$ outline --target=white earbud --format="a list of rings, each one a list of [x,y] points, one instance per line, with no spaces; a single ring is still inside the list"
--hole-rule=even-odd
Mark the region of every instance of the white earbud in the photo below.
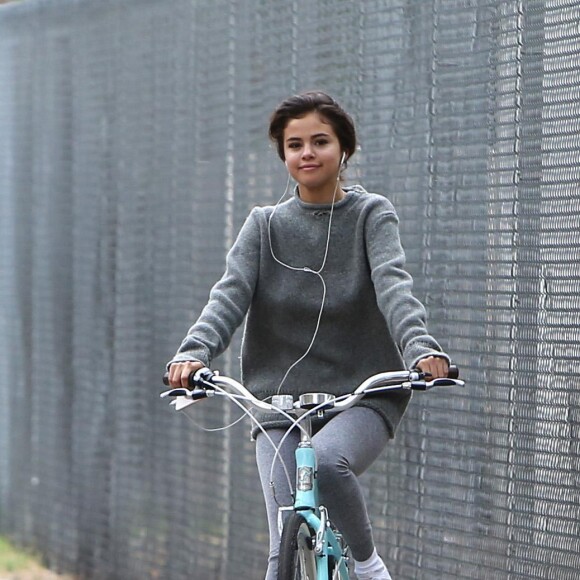
[[[342,168],[345,164],[346,160],[346,152],[343,152],[340,163],[340,167]]]

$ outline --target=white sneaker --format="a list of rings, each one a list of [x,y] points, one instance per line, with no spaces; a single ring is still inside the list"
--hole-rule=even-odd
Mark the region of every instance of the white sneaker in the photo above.
[[[375,549],[369,559],[364,562],[355,561],[354,570],[358,580],[392,580],[392,579],[383,561],[377,553]]]

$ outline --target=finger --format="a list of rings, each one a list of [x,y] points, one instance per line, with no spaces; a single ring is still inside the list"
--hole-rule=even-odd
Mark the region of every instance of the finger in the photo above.
[[[417,363],[417,367],[424,373],[431,373],[431,363],[432,357],[428,357],[421,360]]]
[[[181,386],[179,375],[178,366],[180,365],[175,364],[171,364],[169,370],[169,383],[171,387],[175,388]]]
[[[441,357],[432,356],[428,356],[420,361],[417,365],[420,370],[425,373],[431,375],[429,378],[433,379],[445,377],[447,376],[447,360]]]
[[[203,364],[197,361],[193,362],[185,363],[182,372],[181,376],[181,380],[182,386],[186,388],[190,388],[189,381],[189,377],[193,374],[198,370],[204,366]]]
[[[429,363],[429,371],[431,374],[431,380],[435,379],[440,377],[439,371],[440,373],[439,365],[437,360],[433,358]]]
[[[437,378],[442,378],[447,377],[448,373],[448,365],[447,360],[441,357],[434,357],[434,364],[436,367]]]
[[[191,370],[191,364],[189,363],[183,365],[181,371],[180,379],[181,383],[181,386],[185,388],[189,388],[189,377],[192,371]]]
[[[430,369],[432,376],[433,379],[440,378],[441,376],[441,366],[439,362],[434,356],[430,362]]]

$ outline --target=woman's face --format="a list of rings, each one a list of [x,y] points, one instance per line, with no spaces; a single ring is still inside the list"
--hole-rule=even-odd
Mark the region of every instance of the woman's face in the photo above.
[[[286,165],[293,179],[298,183],[301,197],[307,201],[309,196],[316,197],[310,201],[318,201],[321,195],[326,198],[334,192],[339,174],[342,154],[340,143],[331,124],[327,122],[316,112],[312,112],[300,118],[290,119],[284,131],[284,152]]]

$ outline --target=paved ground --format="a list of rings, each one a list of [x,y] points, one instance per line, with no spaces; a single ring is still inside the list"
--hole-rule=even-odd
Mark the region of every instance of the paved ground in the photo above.
[[[75,580],[70,576],[63,576],[37,566],[31,566],[30,568],[16,572],[7,573],[5,572],[0,572],[0,580]]]

